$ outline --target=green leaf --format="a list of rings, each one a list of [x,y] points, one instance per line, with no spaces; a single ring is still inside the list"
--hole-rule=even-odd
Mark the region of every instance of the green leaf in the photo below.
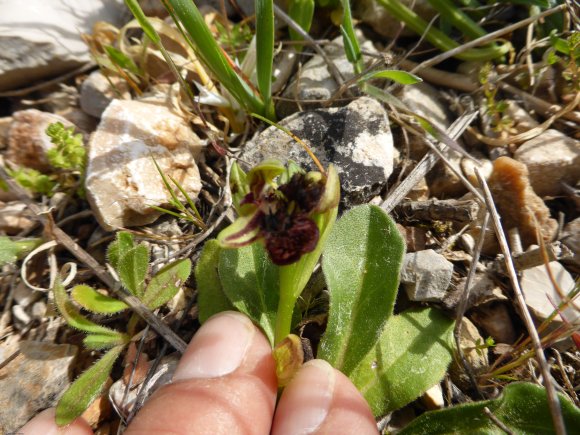
[[[110,350],[98,361],[81,375],[67,390],[61,398],[56,408],[56,422],[60,427],[70,423],[82,414],[88,407],[101,393],[109,375],[114,363],[122,352],[124,346],[116,346]]]
[[[270,106],[271,100],[271,92],[274,46],[274,23],[273,0],[255,0],[256,24],[256,43],[257,61],[256,69],[258,86],[266,107]],[[273,117],[269,113],[267,117]]]
[[[195,268],[195,276],[198,290],[197,303],[199,311],[199,320],[202,324],[213,315],[223,311],[233,310],[234,307],[229,300],[223,290],[218,271],[219,259],[222,249],[219,242],[216,239],[206,242]]]
[[[110,45],[105,45],[104,48],[111,61],[122,69],[130,72],[137,76],[143,76],[143,71],[135,64],[133,60],[121,51]]]
[[[107,253],[107,257],[110,264],[116,269],[118,268],[120,258],[126,255],[128,251],[129,251],[135,247],[134,240],[132,234],[124,231],[119,231],[116,236],[116,240],[109,245]]]
[[[122,284],[128,290],[134,295],[140,298],[142,297],[144,288],[144,282],[148,271],[149,253],[147,247],[144,245],[138,245],[130,250],[123,256],[120,258],[117,270]]]
[[[314,0],[293,0],[289,2],[288,10],[288,14],[305,32],[309,32],[314,14],[315,4]],[[289,34],[292,40],[301,40],[303,39],[301,35],[291,28],[289,28]]]
[[[34,169],[28,168],[17,168],[19,169],[11,170],[7,169],[8,174],[20,185],[34,193],[50,196],[53,194],[57,183],[48,175],[42,173]]]
[[[104,327],[91,321],[81,314],[79,310],[75,307],[68,297],[65,289],[60,280],[61,279],[57,279],[53,288],[55,304],[56,304],[58,310],[68,324],[72,327],[85,332],[96,334],[112,335],[117,334],[117,331]]]
[[[152,279],[149,283],[142,298],[143,303],[152,311],[172,299],[181,287],[187,280],[191,272],[191,261],[187,258],[170,263],[162,268]]]
[[[99,314],[114,314],[129,308],[129,306],[123,302],[111,297],[101,294],[91,287],[87,285],[76,285],[71,291],[71,297],[80,305],[87,310]]]
[[[343,38],[343,42],[346,56],[349,62],[353,64],[354,70],[356,74],[360,74],[364,67],[359,43],[356,37],[352,20],[350,4],[350,0],[342,0],[343,16],[342,24],[340,28]]]
[[[330,294],[330,304],[328,326],[319,347],[318,357],[327,360],[334,366],[348,375],[375,344],[386,320],[391,316],[399,282],[399,273],[404,251],[404,242],[393,220],[379,207],[366,205],[356,207],[347,212],[335,225],[324,248],[322,266]]]
[[[376,345],[360,362],[354,371],[349,376],[355,385],[367,400],[376,416],[382,415],[400,408],[418,397],[443,378],[447,368],[453,357],[453,321],[435,309],[427,308],[418,310],[410,310],[389,319]]]
[[[13,240],[5,236],[0,236],[0,267],[9,264],[14,263],[18,260],[37,247],[42,243],[42,239],[36,238],[16,240]]]
[[[278,292],[278,269],[270,260],[262,244],[254,243],[253,245],[233,250],[223,249],[220,254],[218,271],[224,293],[236,309],[247,315],[262,328],[272,344],[274,339],[274,329],[277,306],[279,297]]]
[[[239,74],[232,68],[232,62],[217,43],[215,38],[205,22],[204,18],[192,0],[167,0],[172,17],[177,21],[178,27],[183,32],[186,39],[195,51],[197,55],[217,79],[248,112],[256,112],[267,116],[264,103],[253,91]],[[266,56],[272,55],[266,52]]]
[[[437,435],[465,433],[486,435],[505,434],[483,411],[486,406],[512,433],[520,435],[549,435],[555,433],[550,412],[548,406],[545,389],[534,384],[528,383],[513,383],[506,386],[501,396],[496,399],[466,404],[436,411],[428,412],[420,416],[403,429],[397,435]],[[559,394],[561,408],[568,433],[576,433],[580,425],[580,410],[562,395]]]
[[[121,345],[125,345],[130,341],[130,337],[128,335],[117,332],[115,330],[113,334],[89,334],[83,339],[83,343],[87,348],[97,350],[109,349]]]
[[[381,70],[366,74],[358,81],[366,81],[377,78],[388,79],[400,84],[407,85],[415,84],[423,81],[421,78],[413,74],[409,73],[405,71],[397,70]]]

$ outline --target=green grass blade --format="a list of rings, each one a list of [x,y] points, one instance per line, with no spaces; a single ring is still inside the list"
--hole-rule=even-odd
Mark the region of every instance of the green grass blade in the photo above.
[[[360,74],[363,70],[364,66],[361,52],[359,44],[355,34],[350,5],[350,0],[342,0],[343,14],[343,20],[340,28],[343,38],[344,45],[347,58],[353,65],[356,74]]]
[[[225,55],[207,26],[203,17],[192,0],[168,0],[164,3],[169,5],[174,16],[178,19],[186,37],[191,43],[198,56],[218,80],[247,111],[265,113],[265,106],[263,102],[250,88],[236,72]]]
[[[255,0],[256,10],[256,36],[257,58],[257,77],[258,87],[262,96],[267,111],[271,112],[271,92],[274,44],[274,23],[273,0]],[[268,118],[272,118],[272,113],[267,113]]]

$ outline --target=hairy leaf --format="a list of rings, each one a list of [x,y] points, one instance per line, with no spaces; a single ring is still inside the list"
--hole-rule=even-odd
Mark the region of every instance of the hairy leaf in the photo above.
[[[144,245],[137,245],[120,258],[117,269],[122,285],[134,295],[140,298],[142,297],[144,289],[144,282],[148,271],[149,253],[147,247]]]
[[[109,245],[107,253],[108,260],[111,265],[116,269],[118,268],[120,258],[126,255],[127,252],[135,247],[134,240],[132,234],[124,231],[117,232],[116,240]]]
[[[82,414],[88,407],[101,393],[114,363],[122,351],[125,346],[116,346],[108,351],[103,357],[81,375],[67,390],[61,398],[56,409],[56,422],[60,427],[70,423]]]
[[[229,300],[223,290],[218,271],[219,259],[222,249],[219,242],[216,239],[207,241],[195,268],[195,276],[198,290],[197,303],[199,311],[199,320],[202,324],[210,317],[220,312],[235,309]]]
[[[252,245],[234,250],[224,249],[220,254],[218,270],[224,293],[236,309],[247,315],[259,325],[273,344],[274,338],[274,329],[278,300],[278,290],[279,286],[278,269],[270,260],[263,246],[259,242]]]
[[[117,334],[117,331],[104,327],[93,322],[83,316],[70,300],[67,295],[64,287],[58,278],[53,288],[55,304],[56,304],[58,310],[68,324],[72,327],[85,332],[96,334],[112,335]]]
[[[513,383],[506,386],[501,396],[497,399],[465,404],[437,411],[427,412],[416,419],[402,430],[398,435],[437,435],[465,433],[487,435],[500,435],[505,434],[484,412],[485,407],[514,434],[525,435],[549,435],[555,433],[550,412],[548,406],[545,389],[534,384],[528,383]],[[568,433],[575,433],[580,427],[580,410],[562,395],[559,395],[562,412]]]
[[[99,314],[114,314],[129,308],[127,304],[114,298],[104,295],[87,285],[76,285],[71,291],[71,297],[80,305],[87,310]]]
[[[399,273],[404,251],[404,243],[393,220],[378,206],[357,206],[346,213],[335,225],[324,248],[322,265],[330,294],[330,304],[328,326],[319,347],[318,357],[326,360],[348,375],[375,344],[386,320],[391,316],[399,282]]]
[[[88,334],[83,340],[84,345],[88,348],[98,350],[109,349],[120,345],[124,345],[128,343],[131,338],[127,335],[119,332],[113,331],[113,334],[104,334],[100,333],[96,334]]]
[[[191,272],[191,261],[186,258],[171,263],[162,268],[152,279],[149,283],[142,298],[143,302],[149,309],[154,310],[173,298],[178,291],[188,278]]]
[[[400,408],[418,397],[442,379],[453,356],[453,342],[452,335],[454,322],[435,309],[426,308],[419,310],[410,310],[389,319],[377,343],[350,375],[351,379],[367,400],[376,416],[382,415]]]

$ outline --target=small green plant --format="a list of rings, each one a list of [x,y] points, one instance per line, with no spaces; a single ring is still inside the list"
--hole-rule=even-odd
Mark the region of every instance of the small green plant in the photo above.
[[[151,205],[152,208],[163,213],[171,215],[190,222],[199,228],[206,229],[206,226],[192,199],[178,181],[173,178],[173,177],[165,175],[160,168],[156,160],[153,157],[153,161],[166,189],[170,194],[170,204],[177,212],[161,207],[155,205]],[[169,183],[168,177],[185,199],[189,208],[186,207],[179,199],[176,192]]]
[[[486,113],[490,119],[490,124],[493,130],[499,134],[508,135],[513,133],[514,120],[506,114],[508,107],[508,103],[504,100],[498,100],[497,95],[499,88],[490,78],[492,76],[493,68],[492,63],[487,63],[480,69],[479,76],[479,81],[483,88],[486,104]]]
[[[61,282],[57,281],[53,289],[55,303],[60,313],[70,326],[87,334],[83,342],[88,349],[107,350],[101,359],[83,373],[69,388],[60,399],[56,411],[56,421],[58,425],[66,425],[82,414],[94,399],[100,395],[115,362],[134,336],[138,333],[139,319],[136,313],[132,315],[124,332],[102,326],[90,320],[82,314],[76,304],[89,312],[100,315],[117,314],[129,308],[124,302],[99,292],[87,285],[78,285],[73,287],[69,296]],[[124,288],[151,310],[158,308],[174,297],[190,275],[191,263],[189,259],[178,260],[170,263],[148,279],[149,263],[149,249],[143,244],[135,244],[133,236],[126,232],[118,232],[116,240],[108,247],[108,260],[117,273]]]
[[[42,243],[42,240],[37,238],[17,239],[12,239],[6,236],[0,236],[0,267],[5,265],[14,263],[23,257]]]
[[[292,340],[291,332],[301,319],[300,304],[296,303],[322,253],[322,267],[330,299],[327,329],[318,347],[318,357],[326,360],[349,376],[367,399],[377,416],[400,407],[413,400],[442,378],[452,358],[452,338],[453,322],[433,309],[408,311],[394,317],[393,312],[404,248],[404,243],[392,219],[380,208],[372,206],[356,206],[334,224],[338,202],[338,178],[332,165],[326,173],[304,171],[291,162],[287,168],[277,161],[265,161],[246,174],[236,165],[232,170],[232,194],[240,216],[232,225],[221,232],[216,240],[206,244],[195,270],[198,287],[199,318],[202,323],[212,315],[223,310],[236,309],[248,315],[261,327],[274,347],[280,386],[285,383]],[[405,376],[411,370],[416,376]]]
[[[78,187],[79,181],[84,178],[86,163],[86,153],[81,134],[74,134],[74,127],[66,128],[60,121],[49,125],[46,130],[47,135],[55,146],[46,152],[46,156],[49,163],[55,170],[52,174],[44,174],[37,170],[25,167],[8,170],[9,175],[23,187],[37,194],[52,196],[57,188],[64,190],[77,187],[77,191],[82,197],[83,189]]]
[[[86,152],[81,134],[74,134],[74,127],[66,128],[60,121],[49,125],[45,131],[55,146],[47,151],[46,155],[50,164],[55,168],[63,169],[78,172],[84,175],[86,163]]]

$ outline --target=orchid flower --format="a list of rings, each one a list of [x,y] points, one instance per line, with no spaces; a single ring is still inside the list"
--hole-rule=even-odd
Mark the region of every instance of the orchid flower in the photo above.
[[[287,167],[277,160],[267,160],[252,168],[246,175],[235,162],[231,172],[231,185],[232,197],[239,216],[231,225],[220,232],[218,239],[223,248],[237,248],[257,242],[263,243],[272,262],[280,267],[280,297],[277,317],[276,342],[283,340],[290,333],[292,313],[297,299],[306,285],[320,257],[324,243],[336,218],[340,194],[340,184],[336,169],[331,164],[326,173],[313,171],[307,172],[291,161]]]

